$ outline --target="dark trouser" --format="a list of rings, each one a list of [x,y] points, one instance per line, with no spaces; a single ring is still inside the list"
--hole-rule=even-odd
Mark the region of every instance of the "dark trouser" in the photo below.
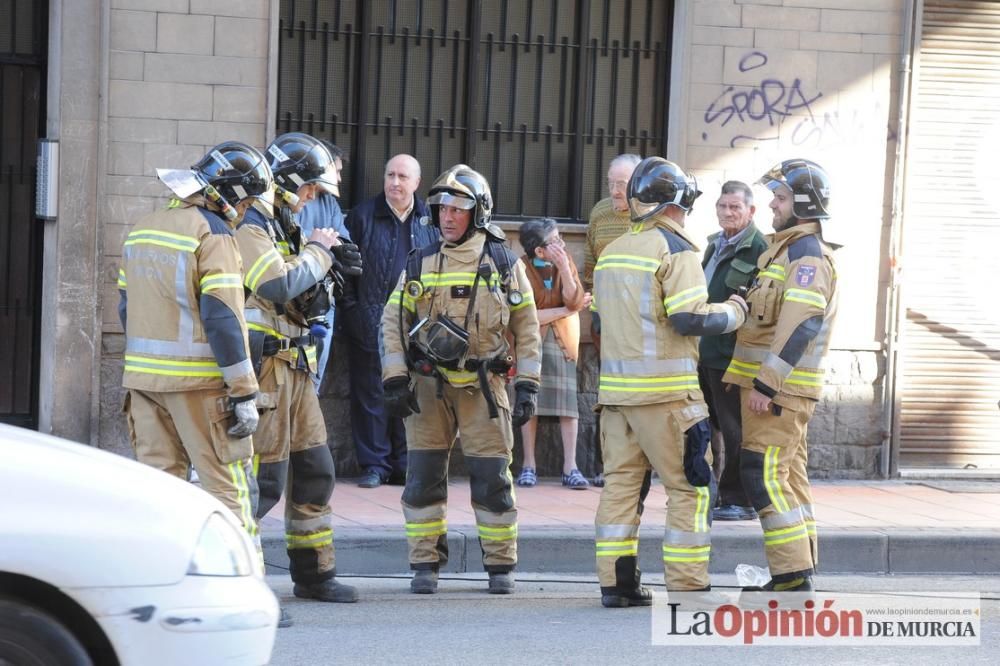
[[[740,471],[740,453],[742,446],[742,431],[739,387],[733,386],[729,387],[721,381],[726,371],[699,365],[699,377],[704,395],[712,416],[712,424],[721,432],[724,443],[724,465],[718,482],[719,501],[721,505],[733,505],[750,508],[751,503],[745,492]]]
[[[351,409],[351,423],[358,464],[363,469],[376,469],[385,480],[391,474],[406,475],[406,438],[403,420],[387,416],[384,408],[380,356],[377,350],[366,349],[345,338],[339,338],[338,343],[347,343],[345,349],[349,362]]]

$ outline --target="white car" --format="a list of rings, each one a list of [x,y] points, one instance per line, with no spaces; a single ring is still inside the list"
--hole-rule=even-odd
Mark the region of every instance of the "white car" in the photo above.
[[[0,663],[126,665],[193,664],[268,664],[274,643],[279,610],[277,600],[264,581],[262,568],[251,541],[229,510],[202,490],[162,472],[116,455],[21,428],[0,426]]]

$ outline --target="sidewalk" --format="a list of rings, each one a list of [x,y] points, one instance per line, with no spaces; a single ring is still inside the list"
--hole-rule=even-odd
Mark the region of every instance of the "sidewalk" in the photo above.
[[[828,573],[971,573],[1000,574],[1000,482],[928,481],[818,481],[813,484],[814,505],[820,542],[820,571]],[[569,490],[554,480],[544,480],[534,488],[517,488],[519,535],[519,571],[579,573],[594,571],[593,521],[601,489]],[[338,568],[342,573],[365,574],[403,573],[408,570],[403,520],[399,502],[402,486],[359,489],[353,479],[339,480],[332,500]],[[450,559],[445,572],[481,571],[479,546],[466,478],[449,483],[449,539]],[[712,528],[713,544],[712,573],[731,573],[739,562],[765,566],[759,522],[715,522]],[[641,523],[640,565],[648,571],[660,571],[660,549],[666,510],[665,491],[654,482]],[[279,504],[261,523],[267,564],[287,568],[282,526],[283,505]]]

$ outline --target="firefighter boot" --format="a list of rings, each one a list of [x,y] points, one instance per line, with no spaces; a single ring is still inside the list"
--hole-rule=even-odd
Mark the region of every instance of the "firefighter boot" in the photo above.
[[[792,593],[796,599],[793,603],[800,605],[809,600],[816,600],[811,576],[806,573],[789,578],[785,577],[781,581],[777,581],[773,578],[763,587],[752,586],[744,587],[739,599],[739,607],[744,608],[755,608],[764,609],[768,608],[768,602],[776,598],[775,593]]]
[[[356,588],[338,582],[334,576],[318,583],[306,584],[295,583],[293,592],[296,597],[308,599],[313,599],[325,602],[344,603],[352,603],[358,601],[358,594]]]
[[[489,583],[488,590],[490,594],[513,594],[515,586],[515,579],[512,572],[489,572]]]
[[[417,594],[436,594],[438,585],[438,572],[430,569],[417,570],[411,580],[411,592]]]
[[[652,594],[649,589],[641,585],[641,572],[637,566],[636,556],[626,556],[617,558],[615,563],[616,585],[601,588],[602,596],[602,605],[607,608],[623,608],[631,606],[652,606]],[[648,472],[645,478],[649,478]]]

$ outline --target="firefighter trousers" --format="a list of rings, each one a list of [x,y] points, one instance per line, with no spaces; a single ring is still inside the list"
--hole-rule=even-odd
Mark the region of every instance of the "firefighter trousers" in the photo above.
[[[251,437],[239,439],[230,437],[227,432],[233,417],[226,391],[220,388],[175,392],[153,392],[130,389],[126,397],[124,407],[131,441],[138,461],[186,480],[191,465],[196,470],[203,489],[226,505],[236,516],[260,551],[260,537],[255,516],[258,500],[258,486],[250,468],[253,450]]]
[[[259,380],[261,395],[261,419],[255,439],[258,454],[255,463],[261,498],[257,515],[260,519],[274,507],[287,487],[284,514],[286,546],[290,563],[290,573],[294,582],[305,584],[319,583],[336,575],[330,500],[334,486],[335,476],[332,454],[327,446],[327,432],[312,378],[307,372],[290,367],[286,361],[273,356],[263,358]]]
[[[447,493],[449,458],[457,433],[461,432],[461,445],[470,479],[471,501],[477,524],[484,568],[487,572],[508,572],[514,569],[517,559],[517,514],[510,466],[513,437],[508,401],[503,378],[490,374],[490,386],[499,411],[498,418],[490,419],[486,402],[478,387],[456,388],[445,382],[439,384],[435,378],[417,377],[415,389],[420,410],[406,419],[407,447],[408,451],[406,485],[401,500],[404,515],[411,570],[438,570],[448,559],[447,528]]]
[[[777,583],[813,573],[818,561],[818,546],[810,486],[807,474],[807,427],[816,405],[816,400],[781,395],[776,399],[782,404],[772,403],[772,410],[764,414],[755,414],[748,409],[747,402],[752,389],[741,388],[741,405],[743,425],[743,452],[741,456],[741,472],[745,489],[760,517],[765,551],[772,577]]]
[[[658,474],[668,497],[668,511],[662,547],[666,586],[671,591],[700,590],[710,586],[708,567],[711,550],[710,532],[716,485],[711,469],[710,431],[707,406],[702,401],[682,400],[673,402],[633,406],[603,406],[601,414],[601,443],[605,468],[605,485],[602,491],[595,522],[597,570],[603,594],[625,594],[636,589],[641,581],[637,564],[642,485],[650,465]]]

